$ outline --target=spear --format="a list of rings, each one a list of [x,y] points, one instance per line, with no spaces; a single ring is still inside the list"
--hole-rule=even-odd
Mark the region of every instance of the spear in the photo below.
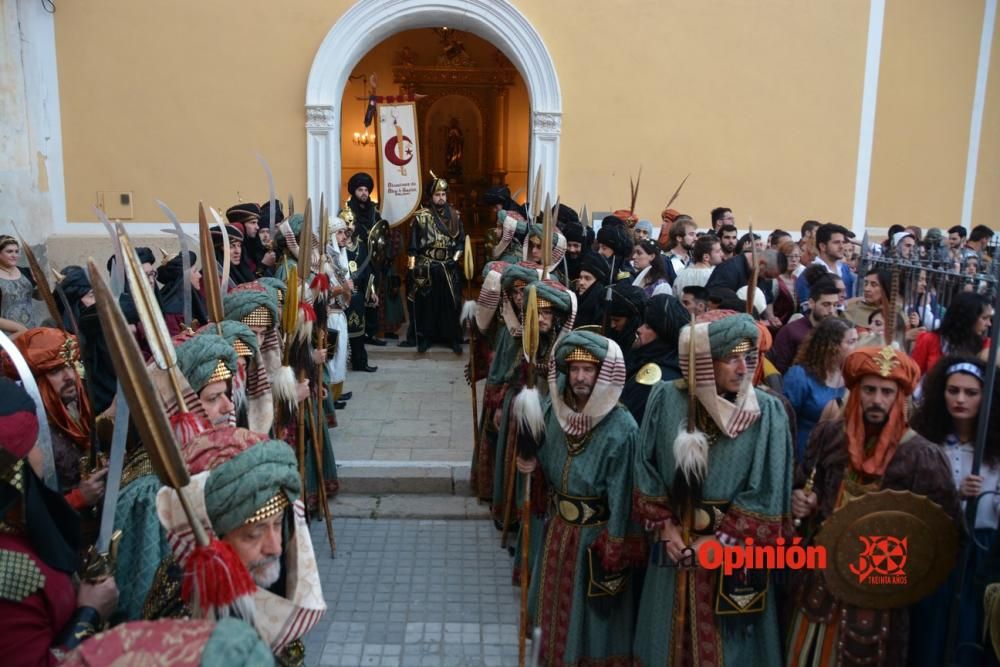
[[[971,475],[979,475],[989,434],[990,417],[996,374],[997,348],[1000,343],[1000,327],[995,320],[992,326],[990,349],[988,353],[977,424],[976,441],[971,471]],[[963,586],[970,558],[977,541],[973,538],[966,541],[958,563],[958,584],[954,588],[951,602],[946,645],[948,649],[947,655],[951,658],[950,664],[957,664],[958,650],[958,626]],[[965,511],[965,523],[971,534],[976,522],[979,496],[967,499]],[[994,266],[993,275],[994,301],[993,305],[995,313],[1000,312],[1000,276]]]
[[[687,439],[686,448],[699,447],[695,443],[695,439],[704,439],[704,435],[697,431],[697,404],[696,389],[697,385],[696,316],[692,313],[689,327],[688,354],[688,411],[686,429],[677,437]],[[684,568],[678,568],[675,595],[678,607],[674,620],[671,636],[674,652],[673,664],[682,664],[684,655],[683,650],[684,644],[679,630],[683,631],[687,613],[689,576],[690,572]],[[685,546],[689,543],[692,519],[691,498],[687,497],[683,502],[681,513],[681,526],[682,540]],[[680,450],[676,441],[673,446],[675,452]],[[689,486],[688,480],[685,476],[684,486]],[[675,483],[681,475],[675,473]]]
[[[275,237],[276,213],[276,199],[274,181],[272,173],[266,161],[262,155],[258,153],[256,157],[263,167],[265,171],[267,179],[269,192],[269,231],[270,243],[273,245]]]
[[[23,250],[26,257],[38,291],[47,308],[56,328],[65,330],[63,323],[63,319],[60,314],[54,297],[44,272],[41,267],[31,247],[24,240],[15,226],[15,231],[18,237],[21,249]]]
[[[157,199],[156,203],[167,216],[173,227],[173,233],[177,235],[180,247],[182,268],[183,311],[184,324],[186,328],[192,328],[192,297],[190,287],[190,260],[188,244],[188,238],[175,214],[164,202]],[[209,245],[210,252],[209,257],[214,257],[214,252]],[[200,219],[204,217],[201,211]],[[204,254],[204,246],[201,253]],[[206,231],[200,232],[204,235]]]
[[[132,288],[131,293],[155,363],[161,370],[166,371],[177,406],[177,413],[170,418],[178,442],[186,443],[202,430],[202,426],[194,414],[190,412],[184,398],[183,386],[186,382],[177,365],[175,349],[161,311],[147,280],[143,274],[130,240],[121,223],[117,223],[118,238],[121,245],[123,263],[128,282]],[[133,405],[133,414],[145,414]],[[93,286],[93,275],[91,281]]]
[[[516,454],[526,461],[536,458],[538,440],[541,436],[542,426],[534,416],[542,414],[535,382],[535,365],[539,344],[539,325],[536,286],[530,285],[527,290],[522,341],[523,352],[527,362],[527,386],[516,396],[514,410],[518,414],[517,423],[518,434]],[[524,473],[522,480],[524,490],[521,515],[520,620],[519,645],[519,665],[523,667],[525,663],[528,626],[529,561],[531,529],[531,473]],[[551,214],[546,201],[546,210],[551,223]],[[513,470],[510,478],[514,479],[515,475]]]
[[[321,428],[326,428],[326,421],[322,396],[324,365],[316,363],[315,381],[316,393],[316,404],[315,415],[310,409],[310,416],[312,428],[314,457],[317,471],[318,494],[326,526],[328,541],[332,555],[336,553],[336,543],[323,475],[323,457]],[[327,272],[327,258],[326,251],[329,233],[327,221],[324,195],[321,193],[319,212],[319,269],[311,285],[314,295],[314,308],[317,312],[317,349],[326,350],[327,340],[327,312],[326,308],[329,279]],[[311,253],[300,261],[306,261],[306,276],[308,276]],[[305,219],[303,224],[311,226],[311,220]]]
[[[214,208],[209,207],[215,221],[220,230],[223,243],[222,262],[222,273],[219,279],[220,290],[228,292],[228,287],[231,269],[231,262],[230,241],[227,228],[227,222],[223,221],[218,212]],[[208,260],[202,260],[204,264]],[[214,258],[214,254],[210,256]]]
[[[220,280],[218,276],[216,262],[206,260],[203,264],[203,289],[208,319],[215,323],[218,335],[222,336],[222,323],[224,319],[223,305],[220,293]],[[199,230],[200,254],[204,257],[214,257],[214,251],[209,228],[203,204],[199,201]]]
[[[752,270],[746,296],[746,310],[747,314],[753,315],[756,291],[759,278],[759,266],[754,235],[752,227],[752,220],[748,217],[748,231],[749,241],[751,248],[751,256]]]
[[[311,200],[307,199],[302,226],[300,233],[298,253],[296,265],[299,269],[298,274],[303,285],[297,283],[293,286],[296,291],[300,290],[308,281],[310,270],[310,262],[312,247],[312,207]],[[300,404],[298,410],[297,449],[299,456],[300,474],[305,490],[305,412],[309,406]],[[302,341],[306,328],[305,321],[300,328],[298,322],[299,313],[295,312],[295,334],[289,337],[299,339],[300,343],[308,344],[308,340]],[[297,375],[299,383],[307,379],[307,372],[305,368],[299,367]]]
[[[473,466],[478,459],[478,453],[480,437],[477,415],[478,402],[475,353],[476,345],[476,327],[471,318],[468,318],[469,336],[469,367],[474,445]],[[470,235],[465,235],[464,264],[464,273],[467,284],[472,285],[475,274],[475,262]]]
[[[542,258],[542,280],[549,278],[549,266],[552,261],[553,229],[553,218],[548,195],[546,195],[543,216]]]
[[[531,200],[531,206],[528,212],[528,221],[531,222],[538,213],[541,203],[542,177],[542,166],[540,162],[537,168],[534,182],[530,192]]]
[[[244,601],[256,591],[256,584],[232,547],[218,539],[211,539],[198,516],[193,509],[185,491],[190,482],[190,476],[168,419],[138,347],[118,304],[94,260],[89,258],[88,268],[103,332],[107,338],[109,351],[123,393],[132,413],[143,416],[134,422],[153,469],[161,483],[175,491],[194,538],[195,548],[186,559],[181,596],[191,604],[197,614],[209,617],[227,615],[226,609],[236,612],[247,606]],[[127,274],[133,275],[138,262],[124,232],[120,230]],[[145,304],[140,304],[143,294],[149,292],[147,282],[145,290],[134,289],[136,304],[142,315]],[[157,346],[156,330],[147,330],[155,355]],[[132,286],[139,288],[140,284],[133,280]]]

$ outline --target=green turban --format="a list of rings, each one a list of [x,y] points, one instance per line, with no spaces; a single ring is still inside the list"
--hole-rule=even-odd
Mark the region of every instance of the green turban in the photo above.
[[[237,371],[237,355],[232,345],[219,335],[205,332],[197,334],[176,348],[177,365],[194,391],[198,393],[213,381],[231,378]],[[220,367],[220,362],[228,373],[227,377],[219,377],[219,373],[224,371]]]
[[[518,264],[512,264],[505,269],[503,274],[501,283],[503,291],[508,291],[512,288],[515,281],[520,280],[527,284],[538,280],[539,276],[536,269]]]
[[[257,280],[258,282],[273,294],[274,300],[279,303],[282,302],[287,290],[287,286],[286,282],[280,279],[272,277],[262,277]]]
[[[289,502],[296,500],[300,493],[300,480],[296,458],[291,447],[285,441],[267,440],[251,446],[213,469],[210,474],[204,489],[206,509],[214,531],[221,537],[244,524],[282,491]]]
[[[230,320],[224,320],[221,324],[222,331],[221,336],[236,350],[237,356],[248,356],[237,349],[239,343],[241,343],[249,349],[249,356],[256,358],[259,351],[257,336],[249,327],[241,322]]]
[[[261,638],[257,631],[244,621],[231,617],[226,617],[219,620],[204,647],[200,665],[218,667],[259,666],[274,665],[274,657],[269,647]]]
[[[572,299],[569,291],[561,285],[552,281],[544,281],[538,280],[531,283],[529,287],[534,286],[536,290],[537,299],[543,299],[552,304],[552,309],[564,318],[572,312]]]
[[[223,300],[225,316],[227,320],[241,321],[259,307],[265,307],[269,312],[275,324],[279,322],[277,308],[276,297],[265,288],[260,286],[256,289],[248,288],[236,289],[228,293]]]
[[[287,221],[289,226],[297,239],[301,231],[304,219],[304,215],[300,213],[294,213]]]
[[[568,367],[567,358],[576,351],[579,347],[595,359],[597,363],[603,363],[608,349],[608,339],[596,333],[584,330],[574,330],[565,336],[557,346],[554,354],[557,370],[566,374]]]
[[[726,316],[710,323],[708,329],[710,351],[713,359],[719,359],[731,353],[735,347],[745,340],[749,340],[755,348],[759,338],[759,330],[753,318],[749,314],[741,313]]]

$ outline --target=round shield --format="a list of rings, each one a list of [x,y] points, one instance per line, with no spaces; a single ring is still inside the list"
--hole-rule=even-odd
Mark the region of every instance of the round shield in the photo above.
[[[815,542],[827,550],[827,567],[823,572],[830,591],[841,601],[867,609],[891,609],[909,605],[928,595],[947,579],[955,561],[958,542],[957,525],[940,507],[926,497],[906,491],[884,490],[865,494],[850,501],[831,515],[822,525]]]

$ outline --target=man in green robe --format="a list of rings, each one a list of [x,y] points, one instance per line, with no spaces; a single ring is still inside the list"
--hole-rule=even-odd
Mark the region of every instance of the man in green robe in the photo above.
[[[612,341],[589,331],[573,331],[557,344],[548,377],[549,395],[542,403],[544,423],[534,458],[523,448],[517,464],[521,472],[542,475],[552,497],[542,553],[535,561],[531,579],[529,619],[541,629],[541,665],[626,667],[632,665],[631,642],[634,626],[634,594],[628,567],[645,555],[633,538],[627,536],[631,506],[632,466],[638,428],[629,412],[618,403],[625,379],[624,361],[620,348]]]
[[[504,507],[506,488],[504,484],[509,468],[513,467],[513,460],[506,455],[507,424],[509,420],[510,406],[516,393],[522,348],[524,292],[526,286],[538,279],[538,271],[530,265],[516,264],[505,267],[501,279],[501,285],[504,296],[501,311],[505,326],[500,331],[494,356],[487,379],[485,396],[491,399],[488,405],[484,402],[485,418],[487,425],[484,435],[493,439],[488,445],[492,451],[492,509],[494,519],[502,529],[510,527],[510,515],[505,516]]]
[[[652,562],[645,575],[634,643],[636,662],[644,667],[663,667],[676,664],[711,665],[776,665],[781,663],[778,621],[773,596],[767,592],[767,571],[736,573],[720,582],[720,571],[700,568],[694,552],[713,539],[731,546],[751,537],[758,546],[774,545],[783,532],[790,509],[792,470],[792,444],[785,411],[777,399],[751,386],[757,359],[758,328],[750,316],[721,310],[708,313],[682,330],[679,342],[681,369],[687,379],[660,383],[650,392],[635,463],[635,509],[654,539]],[[690,390],[692,331],[696,374],[694,396]],[[690,400],[694,400],[694,424],[688,423]]]
[[[498,241],[493,249],[493,257],[506,263],[515,263],[521,260],[523,256],[523,247],[528,231],[528,224],[517,211],[499,211],[497,215],[497,225],[499,229]]]
[[[326,606],[300,492],[301,488],[295,455],[286,443],[238,428],[224,427],[201,433],[185,447],[184,458],[192,477],[184,492],[194,512],[209,532],[209,538],[227,542],[258,587],[249,600],[240,600],[238,609],[244,619],[252,618],[259,635],[269,645],[280,665],[303,665],[304,649],[301,639],[323,616]],[[189,521],[175,489],[162,487],[156,501],[157,516],[166,531],[172,552],[159,566],[142,614],[145,619],[181,618],[206,614],[196,606],[196,591],[181,584],[195,570],[195,545]]]
[[[495,415],[502,407],[507,384],[516,366],[517,353],[521,346],[520,339],[521,332],[520,311],[523,287],[537,277],[536,272],[502,262],[494,262],[487,266],[482,287],[476,303],[474,323],[481,335],[489,337],[492,330],[491,348],[493,353],[486,376],[483,398],[483,408],[480,417],[480,438],[475,448],[471,470],[471,481],[474,492],[480,500],[489,502],[493,499],[494,465],[497,431]],[[515,281],[507,281],[505,290],[504,277],[509,268],[521,276]],[[482,377],[477,364],[476,377]]]
[[[525,296],[533,289],[536,293],[538,317],[538,344],[535,358],[530,361],[523,352],[518,356],[519,366],[507,396],[511,398],[505,404],[508,409],[502,416],[500,429],[503,439],[498,441],[497,460],[503,459],[509,462],[504,471],[503,488],[505,492],[505,510],[511,519],[510,524],[516,524],[524,497],[523,476],[517,475],[515,465],[518,438],[523,437],[523,420],[530,419],[541,421],[541,410],[530,407],[540,405],[535,396],[548,396],[547,379],[555,348],[559,341],[572,331],[576,308],[576,295],[556,280],[546,279],[533,282],[525,288]],[[540,549],[547,507],[544,486],[536,483],[531,495],[532,504],[529,572]],[[523,543],[523,533],[519,532],[515,553],[512,582],[519,585],[521,563],[520,550]],[[533,371],[535,379],[534,386],[528,386],[529,375]],[[540,476],[533,476],[534,481],[540,481]]]

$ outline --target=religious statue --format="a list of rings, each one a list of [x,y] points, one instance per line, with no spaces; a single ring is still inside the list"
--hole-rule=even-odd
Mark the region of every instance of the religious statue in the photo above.
[[[446,150],[446,171],[449,177],[454,178],[458,178],[462,176],[463,169],[462,163],[464,144],[464,135],[460,126],[458,118],[452,116],[447,133]]]

